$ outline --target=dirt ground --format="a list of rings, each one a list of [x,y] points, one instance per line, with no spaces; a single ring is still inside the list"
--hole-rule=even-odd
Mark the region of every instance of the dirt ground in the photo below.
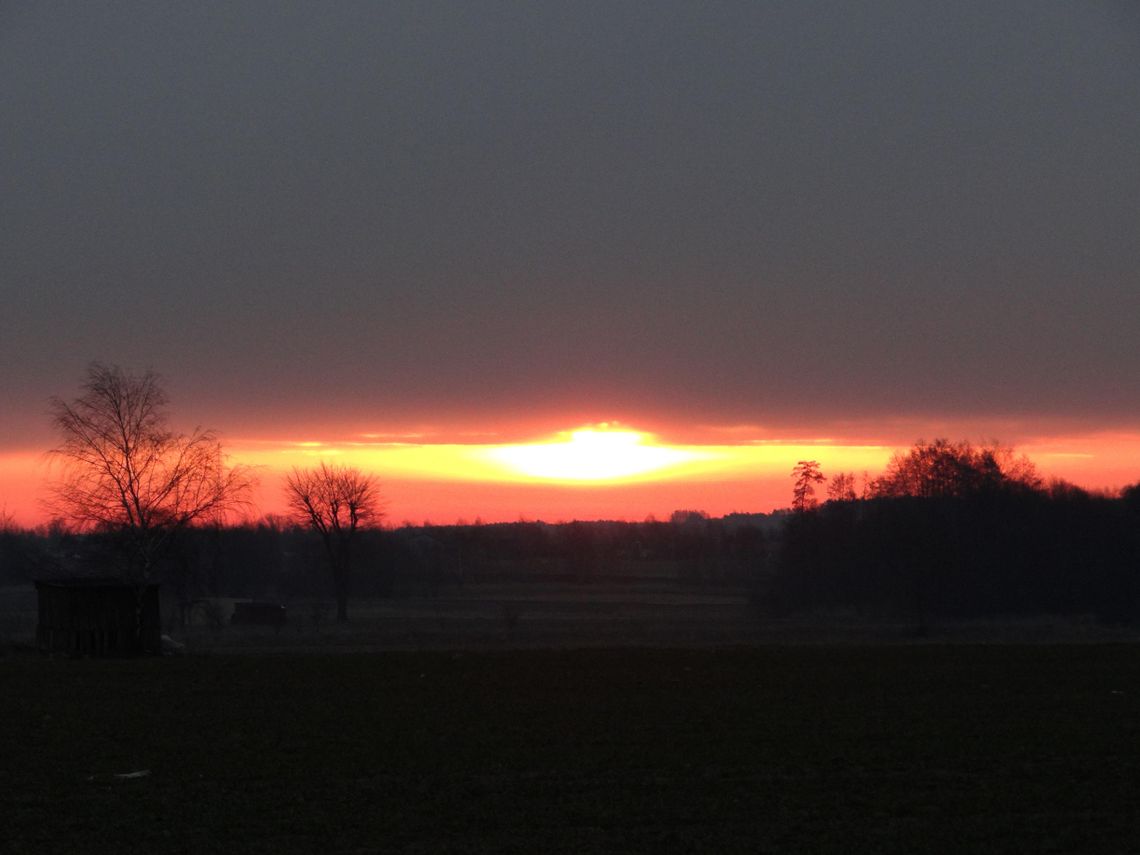
[[[167,634],[191,652],[249,653],[461,649],[523,649],[607,647],[696,647],[799,643],[1023,643],[1140,641],[1140,632],[1136,628],[1103,626],[1090,618],[1040,616],[934,623],[921,635],[907,619],[844,613],[822,613],[776,618],[759,613],[743,590],[689,588],[669,583],[592,583],[588,585],[532,582],[472,585],[441,591],[438,596],[349,601],[349,623],[337,624],[332,601],[286,600],[287,621],[282,627],[234,626],[228,623],[235,599],[219,599],[195,610],[188,625],[182,626],[170,607],[163,616]],[[34,644],[36,619],[35,589],[31,585],[0,588],[0,644],[22,647]]]
[[[0,658],[0,825],[4,852],[291,853],[681,853],[1016,853],[1119,853],[1139,851],[1135,783],[1140,776],[1140,657],[1126,644],[869,644],[843,643],[688,649],[469,650],[199,655],[95,660],[16,654]]]

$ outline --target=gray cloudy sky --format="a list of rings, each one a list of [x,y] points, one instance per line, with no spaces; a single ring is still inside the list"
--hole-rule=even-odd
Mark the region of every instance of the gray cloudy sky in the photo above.
[[[8,2],[0,7],[0,394],[0,445],[39,442],[48,395],[73,393],[89,359],[157,369],[168,377],[178,410],[228,433],[291,432],[333,425],[382,430],[432,423],[490,428],[524,419],[649,421],[674,426],[747,423],[810,430],[845,421],[916,418],[1056,420],[1096,427],[1140,425],[1140,13],[1132,2],[476,3]]]

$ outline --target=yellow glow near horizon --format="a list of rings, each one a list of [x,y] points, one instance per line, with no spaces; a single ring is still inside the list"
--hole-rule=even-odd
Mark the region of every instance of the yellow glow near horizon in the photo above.
[[[284,509],[281,479],[292,467],[308,467],[325,458],[378,475],[392,502],[389,512],[394,518],[451,520],[461,517],[503,521],[525,516],[554,519],[591,518],[643,518],[648,512],[665,516],[678,507],[697,507],[716,515],[738,510],[772,510],[790,502],[790,471],[798,460],[817,460],[828,478],[840,472],[854,472],[858,484],[866,471],[872,477],[882,472],[892,452],[907,446],[847,440],[843,438],[746,440],[735,443],[675,444],[623,425],[601,423],[521,442],[497,442],[486,432],[460,434],[476,440],[466,443],[429,434],[389,433],[333,437],[305,436],[289,441],[278,439],[236,439],[226,443],[230,462],[254,466],[260,485],[254,500],[254,513],[278,513]],[[1064,478],[1086,488],[1111,490],[1140,480],[1140,431],[1029,437],[1015,445],[1039,466],[1043,476]],[[51,472],[42,450],[0,449],[0,519],[12,518],[21,526],[48,521],[41,500]]]
[[[892,450],[884,446],[848,446],[819,443],[772,443],[737,445],[678,445],[661,442],[654,434],[604,423],[560,433],[546,439],[510,444],[479,444],[351,441],[236,443],[233,460],[277,471],[310,466],[322,458],[374,472],[388,480],[439,481],[493,483],[539,483],[602,487],[652,482],[717,481],[747,481],[765,477],[784,477],[798,459],[819,459],[826,472],[880,470]]]
[[[709,453],[654,444],[652,435],[629,429],[611,429],[604,425],[595,428],[583,428],[559,435],[556,441],[494,447],[484,451],[486,457],[521,475],[540,480],[567,481],[609,481],[629,479],[673,469],[684,464],[708,458]]]

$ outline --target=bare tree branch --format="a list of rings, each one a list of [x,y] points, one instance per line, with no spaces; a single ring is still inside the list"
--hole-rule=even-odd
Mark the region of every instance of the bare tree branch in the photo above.
[[[289,509],[294,520],[316,531],[322,539],[329,561],[336,590],[339,621],[347,620],[347,602],[351,572],[351,547],[356,531],[382,519],[382,505],[377,478],[354,468],[327,464],[323,461],[313,469],[294,469],[286,478],[286,494]]]
[[[49,486],[48,510],[78,529],[116,534],[125,558],[124,576],[139,583],[149,580],[156,564],[177,531],[200,522],[214,521],[247,506],[253,479],[249,468],[228,466],[216,433],[198,428],[188,435],[176,433],[168,426],[168,398],[158,375],[149,371],[139,377],[116,367],[92,362],[81,385],[82,395],[70,402],[56,397],[51,400],[52,421],[61,441],[50,453],[58,467],[56,480]]]

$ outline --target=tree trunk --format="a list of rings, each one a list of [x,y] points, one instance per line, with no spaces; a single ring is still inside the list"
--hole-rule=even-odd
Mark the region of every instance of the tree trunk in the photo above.
[[[347,603],[349,592],[349,579],[348,568],[342,565],[336,568],[335,583],[335,587],[337,603],[337,622],[345,622],[348,620],[347,609]]]
[[[337,622],[347,622],[348,618],[347,613],[347,594],[343,589],[338,587],[337,594]]]

